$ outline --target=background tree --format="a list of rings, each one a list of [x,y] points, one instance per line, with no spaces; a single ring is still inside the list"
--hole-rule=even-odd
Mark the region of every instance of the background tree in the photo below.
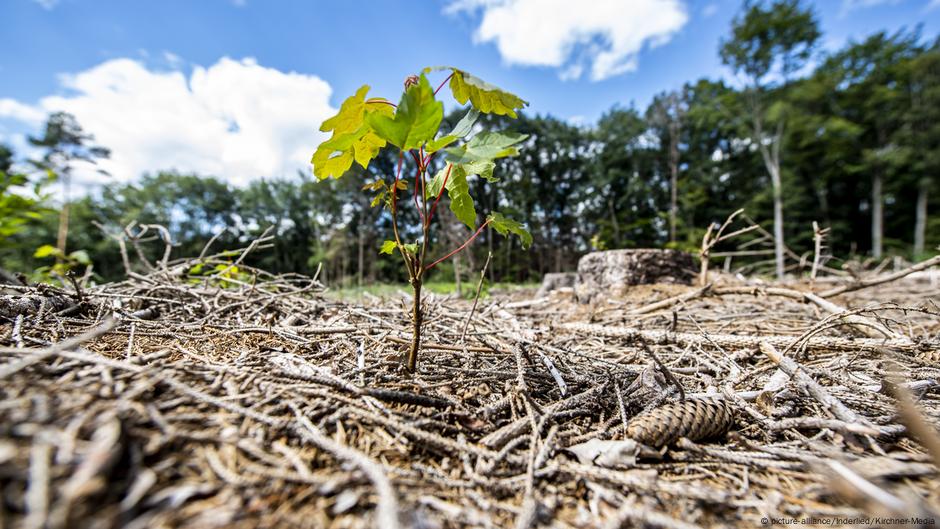
[[[770,3],[746,1],[743,14],[733,20],[731,38],[722,41],[720,52],[721,60],[736,72],[745,76],[746,84],[743,94],[750,122],[748,127],[752,140],[757,146],[771,180],[773,191],[773,198],[776,276],[782,280],[784,273],[784,227],[781,160],[783,134],[786,126],[787,109],[780,96],[786,89],[793,76],[806,64],[820,35],[816,18],[811,10],[803,7],[799,0],[776,0]]]
[[[663,184],[662,176],[656,169],[656,145],[647,135],[648,127],[640,112],[633,108],[627,109],[616,107],[602,116],[593,134],[594,152],[590,185],[594,192],[585,194],[585,207],[596,221],[596,229],[601,241],[609,248],[646,247],[657,245],[662,241],[663,226],[658,226],[657,218],[663,207],[666,188]]]
[[[921,53],[900,65],[903,77],[907,80],[905,97],[908,101],[907,110],[903,117],[903,122],[896,134],[896,140],[910,160],[910,180],[907,187],[916,190],[913,252],[916,259],[925,255],[928,228],[928,201],[931,193],[937,193],[940,186],[940,38]],[[938,226],[929,231],[936,236],[940,230]],[[935,238],[931,243],[936,245],[939,241]]]
[[[675,245],[678,208],[678,177],[680,166],[680,146],[683,124],[687,110],[687,104],[686,93],[675,90],[659,93],[654,99],[647,111],[647,118],[660,140],[661,145],[666,152],[668,161],[670,198],[669,209],[669,242]]]
[[[468,264],[474,270],[493,252],[488,272],[491,281],[530,282],[551,271],[573,270],[580,256],[594,247],[615,248],[670,245],[695,252],[706,228],[742,206],[755,221],[770,227],[776,210],[787,212],[780,239],[790,270],[799,270],[799,258],[812,250],[811,222],[830,228],[829,248],[833,255],[878,254],[879,238],[882,254],[922,258],[940,243],[940,217],[928,214],[940,187],[940,52],[936,41],[924,42],[917,31],[881,32],[821,55],[811,72],[796,69],[805,48],[772,47],[760,31],[742,31],[728,39],[744,43],[740,73],[768,71],[757,83],[740,84],[711,79],[692,80],[673,92],[662,92],[647,108],[612,106],[596,124],[576,126],[554,117],[519,114],[517,121],[498,115],[481,115],[479,125],[526,134],[521,155],[504,160],[499,172],[510,185],[496,186],[475,175],[467,175],[468,187],[482,209],[499,209],[529,219],[534,241],[530,251],[522,252],[518,242],[480,233],[481,244],[468,246],[453,267],[443,264],[429,271],[429,281],[447,282]],[[116,245],[97,228],[96,222],[115,232],[131,221],[166,224],[171,229],[175,257],[197,255],[211,236],[223,232],[214,249],[242,247],[271,226],[277,235],[272,248],[248,256],[247,263],[275,272],[317,273],[332,286],[404,281],[402,269],[373,250],[392,223],[388,210],[363,208],[362,184],[396,172],[398,153],[386,148],[370,163],[370,173],[313,184],[309,175],[261,179],[239,189],[225,183],[225,174],[216,178],[164,172],[131,183],[95,190],[71,203],[67,246],[91,254],[97,280],[120,279],[124,273]],[[7,174],[0,195],[8,206],[0,216],[0,225],[17,224],[0,237],[0,267],[27,273],[45,264],[33,255],[40,242],[57,238],[58,212],[42,207],[44,198],[32,189],[47,173],[33,170],[12,180],[8,177],[27,165],[8,148],[0,148],[0,167]],[[753,20],[746,17],[755,6],[765,13],[781,8],[783,19],[797,18],[791,10],[803,11],[798,2],[748,3],[736,23],[789,27],[779,20]],[[453,248],[467,227],[449,214],[436,217],[431,243]],[[775,274],[777,249],[761,247],[754,256],[734,258],[734,265]],[[418,212],[411,206],[399,209],[404,240],[420,238]],[[774,163],[775,151],[780,188],[769,185],[768,159]],[[465,114],[456,111],[443,119],[450,131]],[[402,174],[413,175],[417,169],[413,160],[405,159]],[[25,217],[24,197],[40,205]],[[789,42],[794,39],[774,30],[772,38]],[[440,212],[449,210],[449,197],[442,196]],[[755,136],[754,108],[763,133]],[[435,174],[445,165],[434,159],[431,170]],[[671,94],[679,94],[679,114],[675,110]],[[157,242],[145,251],[163,250]]]
[[[46,209],[44,204],[45,198],[41,191],[44,180],[34,178],[32,182],[27,174],[14,170],[14,153],[11,147],[0,143],[0,247],[8,251],[15,243],[15,235],[28,228],[28,223],[39,218]]]
[[[37,166],[58,176],[62,184],[63,203],[60,212],[56,247],[61,254],[65,254],[69,226],[70,190],[74,162],[83,162],[95,165],[98,159],[109,158],[110,152],[107,148],[89,144],[95,139],[91,134],[86,134],[72,114],[64,112],[55,112],[48,117],[41,136],[28,138],[31,144],[45,151],[41,161],[35,162]]]
[[[907,161],[899,150],[895,135],[905,114],[905,107],[910,100],[905,94],[903,75],[903,64],[919,53],[919,36],[915,33],[900,33],[890,36],[882,32],[874,35],[857,44],[853,43],[827,60],[826,67],[841,69],[840,83],[838,92],[841,103],[833,114],[843,116],[857,125],[860,131],[856,141],[861,150],[855,162],[856,172],[868,177],[870,183],[871,251],[873,257],[879,258],[883,255],[885,186],[888,175],[903,177],[909,174]]]

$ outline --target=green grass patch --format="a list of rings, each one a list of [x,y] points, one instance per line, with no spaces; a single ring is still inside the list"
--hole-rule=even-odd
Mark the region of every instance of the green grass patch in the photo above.
[[[324,295],[334,299],[354,300],[363,298],[366,294],[386,298],[397,297],[402,293],[411,294],[411,288],[405,283],[373,283],[368,285],[356,286],[346,286],[329,289]],[[485,298],[494,293],[505,293],[538,288],[539,283],[520,283],[498,282],[492,285],[486,282],[480,297]],[[427,282],[423,286],[423,291],[441,295],[456,294],[456,282]],[[467,299],[472,299],[476,289],[476,283],[466,282],[462,284],[462,296]]]

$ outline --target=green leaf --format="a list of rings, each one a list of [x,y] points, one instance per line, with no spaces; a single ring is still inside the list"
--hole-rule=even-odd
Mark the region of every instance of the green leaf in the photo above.
[[[528,103],[517,96],[488,83],[479,78],[459,69],[453,68],[453,74],[449,84],[454,97],[459,103],[464,104],[469,100],[474,108],[482,112],[509,116],[513,118],[517,117],[515,110],[524,108]]]
[[[43,245],[36,249],[34,253],[33,257],[38,258],[43,258],[53,256],[58,254],[59,252],[57,248],[51,245]]]
[[[91,264],[91,260],[89,254],[84,250],[77,250],[69,254],[69,258],[81,264],[86,266]]]
[[[378,191],[383,189],[386,187],[384,179],[380,178],[375,181],[368,183],[362,186],[361,190],[365,191],[367,190]]]
[[[396,242],[391,240],[387,240],[383,242],[383,243],[380,249],[380,254],[392,254],[396,250],[397,246]]]
[[[369,131],[362,136],[355,140],[352,146],[355,160],[362,168],[367,168],[370,161],[376,157],[381,149],[386,145],[386,141],[373,132]]]
[[[338,179],[350,169],[354,160],[353,152],[345,152],[335,156],[330,156],[334,154],[327,150],[321,145],[317,150],[311,160],[314,167],[314,174],[319,180],[324,180],[330,177]]]
[[[456,164],[475,162],[488,162],[494,159],[518,154],[518,150],[513,146],[526,139],[528,135],[517,133],[487,132],[481,132],[459,147],[446,149],[447,155],[446,160]]]
[[[527,249],[532,243],[532,236],[522,223],[504,217],[501,213],[495,212],[487,216],[487,220],[494,229],[501,235],[506,236],[511,233],[517,235],[520,239],[523,249]]]
[[[477,162],[470,162],[463,165],[468,175],[475,174],[480,176],[490,182],[496,183],[499,180],[493,176],[495,166],[495,162],[491,161],[479,161]]]
[[[440,193],[444,182],[445,176],[449,181],[448,170],[453,171],[453,164],[446,164],[444,168],[437,172],[433,178],[428,183],[426,190],[427,198],[431,199],[436,198]]]
[[[474,125],[479,117],[480,113],[477,109],[471,108],[455,126],[453,130],[448,134],[459,138],[463,138],[470,134]]]
[[[461,166],[456,166],[450,177],[446,186],[450,202],[450,209],[455,214],[456,218],[466,225],[471,229],[475,228],[477,215],[472,198],[469,193],[469,187],[465,170]]]
[[[443,103],[435,100],[434,92],[426,77],[422,73],[418,83],[407,88],[393,116],[375,113],[368,115],[366,119],[378,136],[403,150],[420,148],[424,143],[432,139],[437,132],[443,117]]]
[[[338,113],[324,121],[320,128],[323,132],[334,132],[330,139],[320,144],[312,158],[315,176],[321,180],[331,177],[338,178],[351,168],[354,161],[366,169],[370,161],[375,158],[381,148],[387,143],[374,132],[366,121],[366,116],[377,115],[392,115],[393,109],[390,105],[377,101],[366,102],[365,97],[369,89],[369,85],[362,85],[355,94],[344,101]]]
[[[442,185],[446,189],[449,199],[451,210],[459,220],[471,229],[475,228],[477,215],[473,200],[469,193],[469,186],[467,180],[467,172],[464,166],[448,164],[445,168],[438,172],[429,183],[428,188],[429,197],[435,197],[440,194]],[[444,185],[445,176],[447,180]],[[450,172],[448,177],[448,167]]]
[[[425,147],[425,151],[430,154],[439,150],[449,145],[458,139],[458,137],[451,135],[446,135],[431,141],[427,143]]]
[[[402,246],[406,251],[412,255],[417,255],[418,249],[418,244],[416,243],[412,243],[410,244],[403,244]]]
[[[431,153],[441,149],[452,143],[458,139],[466,137],[471,131],[480,114],[478,110],[471,108],[455,126],[453,130],[447,134],[428,143],[425,149],[427,153]]]

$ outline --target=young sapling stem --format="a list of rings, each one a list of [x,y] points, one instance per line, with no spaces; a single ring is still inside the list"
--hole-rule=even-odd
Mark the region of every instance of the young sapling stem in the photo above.
[[[521,223],[508,219],[498,212],[492,212],[480,226],[475,228],[478,217],[467,178],[475,176],[497,183],[494,173],[496,159],[518,154],[517,145],[525,139],[526,135],[493,131],[477,132],[474,126],[481,112],[517,118],[516,111],[528,105],[525,101],[461,70],[452,67],[446,78],[433,91],[426,75],[435,69],[425,68],[421,74],[408,76],[404,84],[404,92],[398,105],[384,98],[365,98],[370,86],[364,85],[343,102],[337,115],[322,122],[321,131],[332,132],[331,138],[320,144],[312,158],[315,176],[321,180],[342,177],[356,163],[365,169],[384,147],[393,146],[398,150],[397,166],[391,186],[380,177],[362,188],[376,193],[371,206],[384,205],[390,212],[394,240],[382,243],[381,252],[390,254],[397,250],[401,254],[414,296],[411,310],[412,338],[404,363],[409,372],[416,370],[424,317],[421,295],[426,273],[438,264],[465,249],[488,225],[503,235],[513,234],[522,238],[524,248],[531,244],[531,236]],[[446,191],[455,217],[474,232],[464,243],[443,257],[426,266],[431,244],[431,222],[441,199]],[[416,166],[412,198],[420,220],[421,244],[404,244],[398,221],[398,191],[407,189],[409,184],[401,179],[405,156],[411,156]],[[448,134],[440,130],[443,119],[443,103],[436,100],[437,93],[448,83],[457,102],[472,107]],[[435,175],[428,175],[431,162],[438,154],[443,154],[447,167]]]

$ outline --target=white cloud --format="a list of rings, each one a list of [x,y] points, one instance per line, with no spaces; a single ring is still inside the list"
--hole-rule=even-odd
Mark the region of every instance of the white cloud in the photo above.
[[[940,8],[940,0],[931,0],[927,6],[925,11],[929,11],[938,8]]]
[[[34,108],[9,99],[0,100],[0,115],[31,123],[42,120],[48,112],[63,110],[73,114],[86,131],[95,135],[96,143],[112,149],[112,158],[100,164],[114,176],[109,181],[86,173],[81,176],[102,182],[134,179],[144,172],[172,169],[216,176],[239,185],[260,176],[291,176],[299,169],[309,170],[309,159],[315,147],[326,136],[317,130],[321,122],[336,111],[328,104],[332,88],[318,77],[280,71],[259,65],[252,59],[237,60],[223,58],[209,68],[195,67],[189,77],[179,71],[152,71],[139,62],[129,59],[110,60],[88,70],[60,78],[69,95],[45,97]]]
[[[19,121],[34,127],[40,125],[46,117],[45,112],[32,106],[24,104],[9,98],[2,98],[0,101],[0,118],[8,118]]]
[[[502,58],[510,64],[561,68],[563,79],[579,77],[585,64],[590,63],[590,78],[596,81],[637,69],[637,57],[644,46],[655,47],[666,43],[687,23],[688,17],[683,0],[597,0],[587,3],[570,0],[454,0],[444,10],[450,14],[483,12],[474,36],[476,42],[494,42]]]
[[[710,3],[705,6],[702,10],[702,14],[703,18],[709,18],[714,15],[719,11],[719,5],[716,3]]]

